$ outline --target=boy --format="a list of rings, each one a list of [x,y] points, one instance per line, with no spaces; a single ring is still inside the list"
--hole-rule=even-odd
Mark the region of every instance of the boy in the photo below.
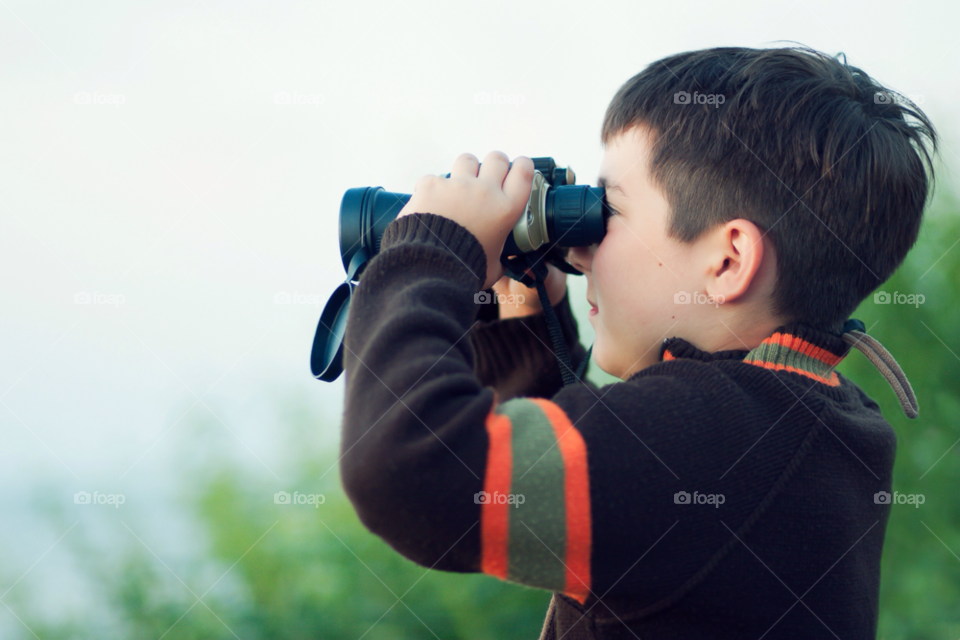
[[[890,491],[896,436],[874,401],[834,369],[854,344],[865,351],[891,381],[908,415],[917,415],[912,390],[888,353],[845,321],[862,300],[892,274],[916,239],[933,172],[924,139],[937,151],[934,128],[918,109],[895,99],[860,70],[808,49],[722,48],[679,54],[654,63],[622,86],[604,116],[601,178],[612,213],[600,245],[570,249],[567,260],[586,276],[596,365],[623,380],[600,390],[586,381],[563,387],[543,315],[527,308],[497,319],[474,303],[474,293],[502,283],[501,248],[529,198],[533,161],[492,152],[481,163],[469,153],[457,157],[449,179],[426,175],[386,234],[354,295],[345,338],[346,393],[341,466],[343,485],[364,524],[407,558],[430,568],[486,574],[554,592],[541,638],[875,638],[880,560],[889,503],[875,496]],[[560,272],[553,271],[550,284],[574,368],[584,357]]]

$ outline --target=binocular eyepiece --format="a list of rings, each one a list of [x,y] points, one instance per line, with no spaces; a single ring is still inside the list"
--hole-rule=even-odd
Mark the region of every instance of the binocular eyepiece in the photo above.
[[[602,188],[575,184],[575,174],[571,169],[557,167],[553,158],[533,158],[535,170],[531,192],[526,209],[506,241],[500,258],[503,263],[511,256],[541,252],[547,260],[567,273],[580,274],[563,260],[566,248],[600,243],[605,233],[609,211]],[[386,228],[410,199],[411,194],[387,192],[381,187],[361,187],[347,190],[342,199],[339,217],[339,238],[341,258],[348,277],[333,293],[324,308],[316,332],[311,357],[311,369],[314,377],[329,382],[335,380],[342,371],[342,344],[352,291],[365,265],[379,252],[381,239]]]

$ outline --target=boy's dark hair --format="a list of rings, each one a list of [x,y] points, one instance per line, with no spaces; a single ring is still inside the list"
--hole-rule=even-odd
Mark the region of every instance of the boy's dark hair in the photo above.
[[[704,232],[737,218],[749,219],[770,237],[777,254],[778,275],[770,312],[786,321],[801,321],[836,334],[864,298],[892,275],[916,241],[933,174],[932,159],[923,142],[928,139],[935,155],[938,137],[931,122],[911,100],[878,84],[860,69],[803,46],[773,49],[717,48],[677,54],[653,63],[622,85],[606,111],[601,138],[604,145],[635,124],[651,129],[650,179],[661,189],[672,210],[666,233],[682,242],[692,243]]]

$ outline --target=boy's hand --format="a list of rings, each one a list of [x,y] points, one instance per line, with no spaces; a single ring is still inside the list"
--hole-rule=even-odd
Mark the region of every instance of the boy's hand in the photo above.
[[[413,213],[431,213],[451,219],[467,229],[476,237],[485,251],[487,263],[486,278],[481,289],[491,288],[505,273],[500,257],[506,239],[525,209],[530,195],[534,171],[533,160],[524,156],[515,157],[511,168],[507,156],[499,151],[491,151],[480,164],[474,154],[462,153],[456,160],[448,178],[430,174],[419,179],[410,198],[397,217]]]
[[[523,304],[498,304],[499,318],[503,319],[527,316],[542,312],[542,308],[537,289],[528,287],[506,275],[493,285],[493,289],[497,294],[514,295],[514,300],[523,300]],[[548,274],[545,283],[551,306],[555,306],[562,300],[566,293],[566,280],[567,274],[551,264],[548,264]],[[527,274],[532,275],[528,269]]]

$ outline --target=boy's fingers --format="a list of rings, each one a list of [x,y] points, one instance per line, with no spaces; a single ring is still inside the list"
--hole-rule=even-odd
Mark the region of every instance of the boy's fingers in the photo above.
[[[529,157],[520,156],[515,158],[503,184],[503,190],[510,201],[512,210],[523,212],[525,208],[531,192],[534,170],[534,163]]]
[[[480,166],[478,177],[482,180],[495,184],[499,188],[502,186],[509,167],[509,158],[502,151],[491,151],[484,159]]]
[[[468,177],[472,178],[477,176],[479,164],[479,160],[472,154],[468,153],[464,153],[456,158],[450,173],[450,177]]]

